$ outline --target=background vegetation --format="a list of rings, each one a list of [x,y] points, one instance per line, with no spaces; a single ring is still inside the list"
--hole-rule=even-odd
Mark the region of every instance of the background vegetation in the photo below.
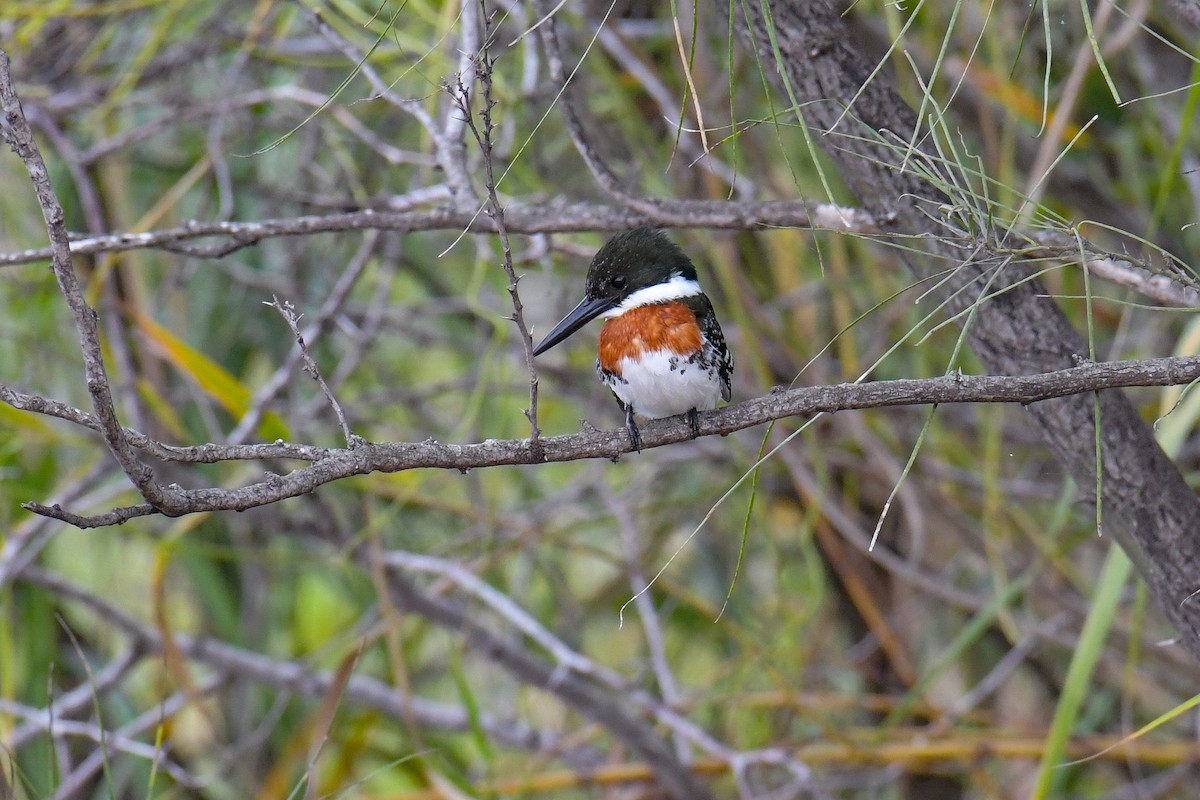
[[[0,797],[621,797],[680,791],[689,774],[716,797],[1186,797],[1198,784],[1197,715],[1188,708],[1200,671],[1099,524],[1092,486],[1078,487],[1043,447],[1021,408],[991,405],[878,409],[799,419],[621,457],[555,465],[366,474],[257,511],[139,518],[122,526],[83,531],[21,509],[30,500],[90,513],[141,501],[94,433],[0,404]],[[0,38],[68,219],[80,237],[173,230],[190,222],[333,219],[326,232],[243,241],[176,237],[147,248],[108,243],[73,262],[99,315],[107,366],[123,424],[168,443],[285,441],[339,448],[343,433],[271,299],[294,304],[310,352],[358,435],[370,440],[467,442],[528,436],[529,379],[497,235],[461,230],[486,199],[484,156],[447,89],[462,80],[482,108],[473,60],[486,27],[475,3],[0,1]],[[513,218],[533,208],[562,232],[512,236],[512,254],[534,339],[575,303],[593,249],[636,214],[600,188],[572,142],[543,34],[549,9],[573,80],[573,106],[604,160],[638,196],[733,201],[808,199],[844,206],[848,224],[724,230],[699,223],[670,233],[696,261],[736,357],[735,400],[761,396],[775,386],[983,372],[932,294],[902,267],[904,244],[875,237],[827,159],[816,160],[787,97],[768,87],[766,54],[749,52],[709,5],[488,2],[497,191]],[[975,213],[1040,234],[1083,234],[1099,246],[1161,268],[1164,249],[1189,262],[1200,249],[1197,22],[1182,3],[959,3],[859,3],[848,13],[854,36],[936,130],[920,148]],[[20,159],[0,158],[0,384],[88,408],[77,335],[45,261],[18,253],[45,245],[45,228]],[[1196,354],[1200,333],[1192,315],[1058,260],[1047,260],[1041,279],[1103,360]],[[546,435],[620,426],[621,413],[592,375],[591,331],[540,358],[539,422]],[[1189,438],[1200,404],[1176,388],[1129,392],[1193,486],[1198,454]],[[294,465],[254,460],[156,466],[164,483],[234,488]],[[337,221],[337,213],[432,213],[407,229]],[[1170,711],[1178,714],[1135,742],[1104,749]]]

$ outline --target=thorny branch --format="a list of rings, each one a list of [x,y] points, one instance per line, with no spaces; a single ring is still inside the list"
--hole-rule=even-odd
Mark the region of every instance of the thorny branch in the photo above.
[[[529,407],[524,411],[530,422],[530,448],[536,453],[539,447],[540,430],[537,419],[538,385],[537,371],[533,355],[533,345],[518,287],[519,278],[515,271],[504,206],[498,196],[494,166],[494,135],[495,127],[492,113],[497,104],[493,94],[493,74],[495,59],[491,52],[493,41],[492,13],[488,10],[486,0],[480,0],[478,6],[483,33],[480,47],[473,60],[474,78],[482,91],[482,105],[479,111],[479,123],[476,122],[472,101],[473,93],[458,74],[455,85],[448,88],[465,124],[472,134],[482,154],[487,194],[487,215],[493,222],[501,242],[503,257],[502,264],[508,279],[507,287],[513,308],[512,320],[517,327],[523,347],[529,376]]]

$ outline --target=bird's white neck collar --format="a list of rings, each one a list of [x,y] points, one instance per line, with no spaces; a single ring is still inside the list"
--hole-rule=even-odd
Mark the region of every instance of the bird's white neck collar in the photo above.
[[[606,319],[615,318],[632,309],[643,306],[667,302],[701,294],[702,291],[697,281],[676,273],[667,281],[640,289],[630,295],[619,305],[605,312],[601,316]]]

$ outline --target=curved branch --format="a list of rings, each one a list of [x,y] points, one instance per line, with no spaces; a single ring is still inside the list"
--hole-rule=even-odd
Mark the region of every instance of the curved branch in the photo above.
[[[43,214],[50,243],[51,268],[72,315],[81,346],[87,385],[100,430],[111,453],[146,500],[157,506],[164,495],[150,468],[139,460],[125,437],[117,416],[102,356],[96,313],[88,304],[73,269],[64,211],[52,185],[47,168],[24,113],[11,78],[8,53],[0,48],[0,100],[7,125],[3,135],[24,164]]]

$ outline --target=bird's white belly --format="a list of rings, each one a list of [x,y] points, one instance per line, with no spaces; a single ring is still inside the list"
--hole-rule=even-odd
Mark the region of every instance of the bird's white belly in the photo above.
[[[640,359],[622,358],[619,363],[620,376],[605,381],[620,400],[633,408],[634,413],[647,418],[661,418],[682,414],[693,408],[702,411],[714,408],[721,394],[720,380],[715,370],[710,372],[667,349],[643,353]]]

